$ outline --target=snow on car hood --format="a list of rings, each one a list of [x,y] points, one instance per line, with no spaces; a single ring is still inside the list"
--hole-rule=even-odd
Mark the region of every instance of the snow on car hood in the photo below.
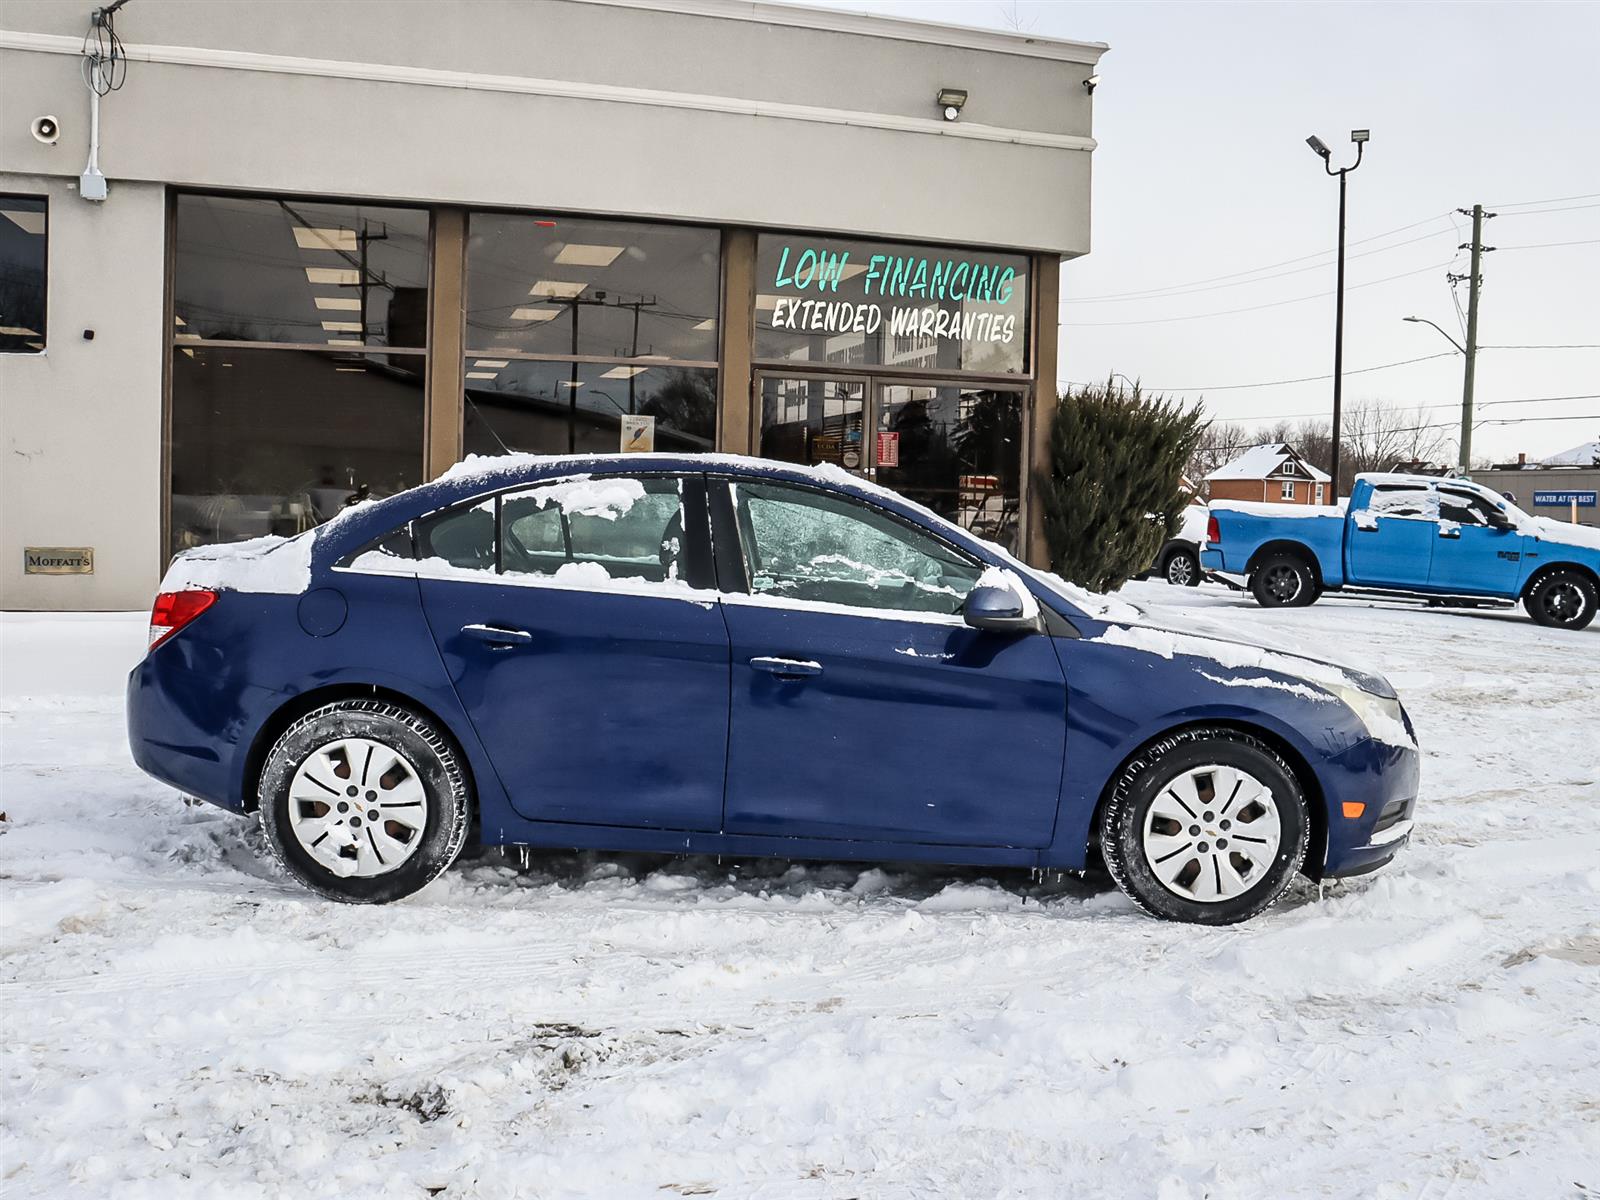
[[[241,542],[209,546],[181,552],[170,564],[159,587],[162,592],[206,589],[210,590],[281,594],[297,594],[305,591],[310,583],[312,549],[316,535],[325,526],[291,537],[265,536]]]
[[[1571,524],[1545,517],[1533,516],[1524,514],[1518,525],[1522,532],[1535,536],[1544,542],[1571,546],[1600,552],[1600,528]]]

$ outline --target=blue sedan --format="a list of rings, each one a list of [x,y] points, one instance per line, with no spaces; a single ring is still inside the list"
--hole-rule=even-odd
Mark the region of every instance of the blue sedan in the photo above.
[[[1299,871],[1314,879],[1376,870],[1408,840],[1419,775],[1412,725],[1387,681],[1318,661],[1148,624],[1139,610],[1068,586],[911,502],[844,473],[733,457],[628,456],[472,459],[429,485],[353,508],[302,536],[190,551],[173,562],[152,612],[150,652],[128,679],[129,742],[141,768],[183,792],[258,818],[285,869],[312,890],[340,901],[386,902],[410,895],[446,871],[471,835],[491,844],[747,856],[936,862],[1081,871],[1100,860],[1139,907],[1159,917],[1208,924],[1239,922],[1272,905]]]

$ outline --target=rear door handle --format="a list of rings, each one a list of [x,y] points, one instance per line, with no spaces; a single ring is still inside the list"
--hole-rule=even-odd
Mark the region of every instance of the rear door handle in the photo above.
[[[771,674],[781,679],[795,679],[822,675],[823,667],[815,661],[778,657],[757,657],[750,660],[750,664],[754,669]]]
[[[491,647],[505,649],[513,646],[533,644],[534,639],[532,634],[524,630],[499,627],[482,624],[470,624],[462,627],[461,633],[470,638],[488,643]]]

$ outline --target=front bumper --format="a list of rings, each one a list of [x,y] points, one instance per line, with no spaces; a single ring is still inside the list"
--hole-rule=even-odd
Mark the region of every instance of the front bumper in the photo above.
[[[1388,863],[1410,842],[1420,783],[1420,754],[1415,750],[1366,739],[1338,756],[1340,786],[1327,794],[1328,825],[1327,850],[1319,878],[1337,878],[1374,872]],[[1359,816],[1344,816],[1347,804],[1361,804]]]

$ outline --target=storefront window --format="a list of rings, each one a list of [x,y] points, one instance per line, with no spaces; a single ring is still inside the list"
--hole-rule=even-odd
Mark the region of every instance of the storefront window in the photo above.
[[[0,353],[40,353],[45,349],[47,276],[47,200],[42,197],[0,195]]]
[[[465,364],[465,452],[489,455],[517,450],[541,453],[615,453],[619,448],[622,415],[646,415],[655,417],[654,447],[657,451],[687,453],[713,450],[716,425],[716,372],[710,369],[664,365],[634,365],[488,358],[470,355]]]
[[[513,449],[545,453],[614,452],[620,448],[621,417],[631,414],[655,417],[655,449],[688,453],[713,449],[716,430],[717,319],[720,283],[720,234],[717,230],[556,216],[480,213],[470,217],[467,259],[465,398],[465,448],[468,453],[495,453]]]
[[[717,360],[720,234],[712,229],[508,214],[474,214],[471,218],[468,245],[467,348],[498,349],[532,354],[614,358],[650,358],[713,364]]]
[[[324,522],[353,500],[390,494],[422,482],[429,267],[429,214],[424,210],[279,199],[182,195],[176,201],[170,428],[170,550],[272,534],[290,535]],[[220,341],[256,343],[248,348],[212,345]]]
[[[762,376],[760,383],[761,407],[761,456],[810,466],[828,462],[854,471],[866,466],[864,445],[866,384],[858,380],[837,380],[814,377],[790,377]]]
[[[176,348],[172,367],[171,460],[171,549],[174,553],[190,547],[272,534],[290,536],[328,520],[348,504],[367,497],[387,495],[421,483],[423,420],[423,356],[340,354],[300,350],[200,347]]]
[[[280,199],[182,195],[176,204],[175,336],[181,340],[225,340],[335,346],[383,345],[422,349],[426,344],[429,214],[424,210]]]
[[[796,234],[763,234],[758,241],[755,358],[765,362],[828,364],[838,367],[882,367],[900,370],[969,372],[1017,376],[1027,371],[1028,286],[1026,257],[986,251],[832,239]]]

